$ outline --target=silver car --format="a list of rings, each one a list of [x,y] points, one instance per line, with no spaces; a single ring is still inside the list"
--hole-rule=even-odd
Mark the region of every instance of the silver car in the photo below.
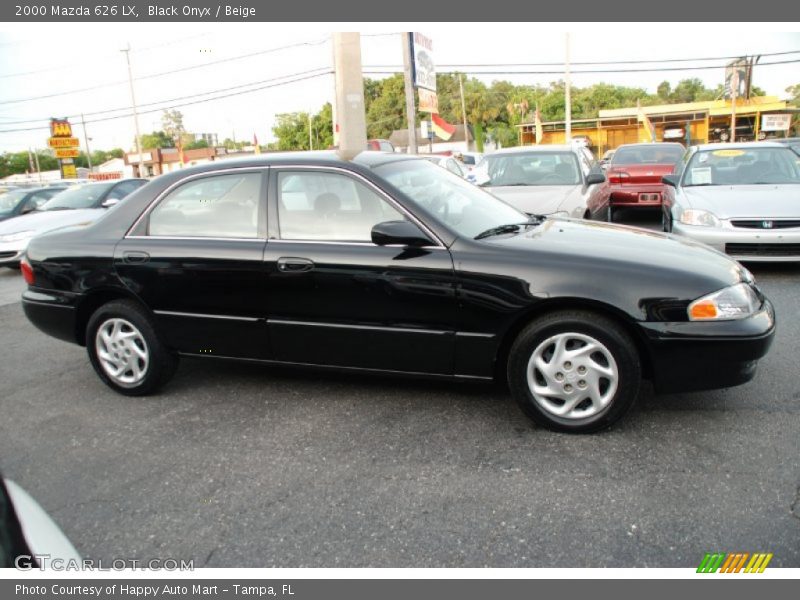
[[[787,146],[769,142],[700,145],[689,149],[674,173],[663,178],[667,186],[663,206],[662,223],[665,230],[705,243],[741,261],[800,261],[800,157]]]
[[[519,210],[531,214],[551,215],[578,218],[588,218],[587,201],[595,185],[605,182],[605,176],[600,169],[594,168],[581,148],[571,145],[547,145],[543,146],[526,146],[503,149],[486,156],[475,170],[476,184],[485,188],[493,194]]]

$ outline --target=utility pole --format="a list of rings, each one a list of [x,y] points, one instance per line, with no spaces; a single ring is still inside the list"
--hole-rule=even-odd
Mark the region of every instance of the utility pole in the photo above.
[[[141,144],[141,139],[139,127],[138,112],[135,96],[132,72],[130,58],[129,54],[131,49],[129,43],[128,46],[120,51],[125,53],[126,57],[129,81],[133,112],[134,117],[136,150],[138,155],[139,177],[144,177],[143,154]]]
[[[35,166],[38,177],[39,184],[40,183],[42,182],[42,177],[39,160],[38,151],[39,150],[34,150],[34,154]]]
[[[414,88],[412,74],[412,65],[411,42],[413,33],[407,32],[402,32],[401,37],[403,46],[404,74],[408,130],[408,153],[413,154],[417,154],[418,150],[416,131],[416,115],[414,93]]]
[[[308,120],[309,140],[309,150],[314,150],[313,146],[312,127],[312,118],[311,113],[309,110],[308,116]]]
[[[359,32],[338,32],[333,34],[335,93],[335,101],[337,122],[340,126],[338,152],[342,159],[349,160],[367,149],[367,136],[360,39]]]
[[[89,139],[87,133],[85,119],[83,113],[81,115],[81,119],[83,130],[86,149],[86,153],[89,171],[91,172],[93,168],[91,157],[91,154],[89,146]]]
[[[470,151],[469,141],[469,137],[468,124],[465,103],[465,99],[463,87],[463,75],[459,73],[459,83],[460,93],[462,112],[464,132],[465,142],[465,151]]]
[[[572,137],[571,110],[571,87],[570,64],[570,34],[566,32],[565,37],[565,140],[567,144],[571,143]]]
[[[736,128],[736,102],[739,83],[738,71],[734,67],[731,79],[731,124],[730,141],[731,143],[735,142]]]

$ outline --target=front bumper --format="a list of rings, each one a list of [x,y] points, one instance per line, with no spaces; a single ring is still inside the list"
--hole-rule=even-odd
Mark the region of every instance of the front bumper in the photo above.
[[[758,360],[767,354],[773,340],[776,326],[774,308],[766,298],[760,311],[749,318],[738,320],[711,322],[647,322],[642,325],[648,337],[654,387],[658,393],[686,392],[731,387],[745,383],[754,377]]]
[[[0,266],[18,266],[23,256],[28,244],[29,240],[22,240],[24,241],[10,242],[0,242]]]
[[[63,292],[45,291],[39,291],[32,287],[23,292],[22,299],[23,310],[31,323],[46,334],[61,340],[73,343],[78,343],[77,330],[77,304],[81,296],[77,294]]]
[[[673,233],[707,244],[739,261],[752,262],[789,262],[800,261],[800,229],[776,229],[772,230],[737,228],[724,221],[721,227],[709,227],[686,225],[674,220],[673,227]]]

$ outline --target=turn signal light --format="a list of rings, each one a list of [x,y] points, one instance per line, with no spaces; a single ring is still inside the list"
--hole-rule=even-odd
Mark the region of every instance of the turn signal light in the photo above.
[[[27,258],[23,258],[20,262],[20,269],[23,277],[25,281],[28,285],[34,285],[34,274],[31,266]]]
[[[715,304],[711,302],[700,302],[702,303],[693,304],[690,309],[690,318],[697,320],[713,319],[717,317],[717,308]]]

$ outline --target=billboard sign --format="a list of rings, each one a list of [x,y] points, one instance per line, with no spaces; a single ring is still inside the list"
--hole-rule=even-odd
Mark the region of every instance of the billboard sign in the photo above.
[[[761,131],[785,131],[789,130],[791,123],[791,114],[786,113],[784,114],[763,114],[762,117]]]
[[[425,89],[436,93],[436,76],[435,67],[433,59],[432,42],[428,37],[416,32],[411,34],[411,50],[413,70],[413,79],[415,87]]]
[[[438,98],[437,93],[423,88],[418,88],[419,102],[419,112],[435,113],[438,114]]]

